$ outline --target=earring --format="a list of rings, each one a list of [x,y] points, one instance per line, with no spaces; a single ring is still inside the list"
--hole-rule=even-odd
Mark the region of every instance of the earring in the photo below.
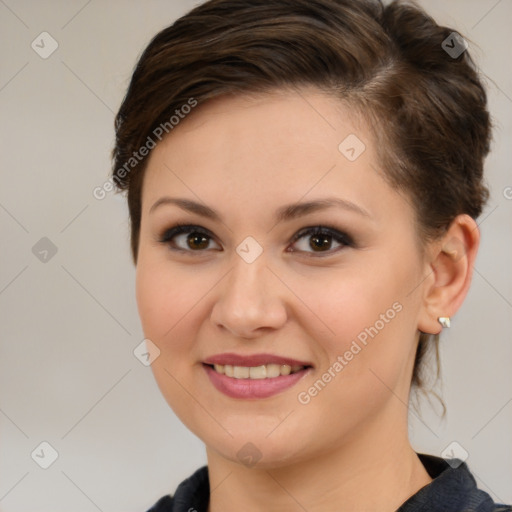
[[[450,326],[450,317],[439,317],[438,320],[442,327],[445,328],[449,328]]]

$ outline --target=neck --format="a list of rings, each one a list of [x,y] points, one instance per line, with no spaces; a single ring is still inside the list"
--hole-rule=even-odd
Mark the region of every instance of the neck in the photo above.
[[[357,432],[357,439],[351,439],[326,452],[291,465],[267,469],[249,468],[223,458],[217,452],[207,449],[211,495],[208,512],[227,512],[243,510],[249,512],[265,510],[288,512],[302,510],[313,512],[332,510],[343,512],[358,510],[371,510],[375,512],[392,512],[421,488],[432,481],[410,444],[407,435],[407,419],[401,423],[405,428],[399,429],[396,422],[369,424]]]

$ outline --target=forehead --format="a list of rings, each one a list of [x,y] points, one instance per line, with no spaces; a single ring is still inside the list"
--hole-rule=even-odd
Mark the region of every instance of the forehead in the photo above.
[[[378,205],[387,195],[388,206],[396,192],[389,187],[377,170],[379,165],[370,131],[361,117],[340,101],[314,89],[306,89],[299,92],[285,91],[251,95],[219,97],[199,105],[174,128],[151,153],[146,172],[142,208],[147,211],[153,202],[164,193],[180,194],[218,206],[220,198],[248,209],[250,204],[265,206],[308,200],[334,194],[361,205],[365,209],[377,215]]]
[[[158,161],[166,161],[186,169],[189,176],[196,170],[208,170],[207,175],[224,171],[232,177],[242,177],[245,171],[257,170],[261,176],[271,167],[273,172],[278,169],[282,172],[293,169],[296,180],[300,178],[301,171],[331,163],[328,168],[340,157],[340,144],[349,136],[355,140],[364,141],[366,158],[375,160],[369,133],[362,119],[339,101],[314,89],[306,89],[299,92],[280,90],[259,94],[218,97],[201,104],[184,117],[152,152],[149,158],[148,168],[158,166]]]
[[[293,147],[295,152],[313,146],[322,147],[328,150],[337,149],[340,137],[348,130],[359,132],[362,138],[367,138],[367,128],[363,119],[347,105],[313,87],[307,87],[300,90],[277,89],[264,93],[258,93],[220,96],[209,100],[199,105],[176,126],[164,142],[171,142],[172,136],[179,133],[180,142],[190,141],[194,144],[199,138],[203,144],[208,140],[214,141],[229,137],[251,146],[250,141],[258,141],[260,150],[274,149],[276,155],[279,148]],[[244,147],[245,154],[249,147]],[[237,148],[233,145],[232,152]]]

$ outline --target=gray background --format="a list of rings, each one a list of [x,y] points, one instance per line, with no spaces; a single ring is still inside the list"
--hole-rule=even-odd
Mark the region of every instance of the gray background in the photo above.
[[[2,237],[0,282],[1,334],[0,375],[0,510],[6,512],[31,511],[143,511],[206,461],[203,444],[184,428],[161,396],[149,369],[132,354],[143,338],[134,298],[134,272],[129,253],[127,210],[122,196],[111,193],[102,201],[93,198],[92,191],[109,177],[114,114],[119,106],[136,59],[152,36],[199,2],[180,0],[124,1],[0,0],[0,121],[1,161],[0,218]],[[479,222],[483,238],[470,294],[442,341],[443,396],[448,408],[448,418],[442,422],[425,401],[421,418],[411,411],[410,435],[415,450],[440,455],[454,440],[468,452],[467,461],[480,486],[498,501],[512,502],[512,346],[510,342],[512,297],[511,246],[512,201],[511,150],[512,76],[510,70],[512,2],[508,0],[427,0],[420,2],[438,21],[456,28],[471,40],[470,48],[488,82],[490,106],[496,124],[494,148],[486,164],[492,197]],[[59,43],[56,51],[44,60],[30,45],[45,30]],[[59,453],[56,461],[46,470],[37,465],[50,460],[51,451],[38,445],[45,440]],[[45,236],[58,248],[54,256],[44,241],[32,249]]]

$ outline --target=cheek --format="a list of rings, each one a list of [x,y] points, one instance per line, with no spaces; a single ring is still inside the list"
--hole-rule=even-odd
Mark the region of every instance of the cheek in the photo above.
[[[318,279],[305,278],[301,285],[296,285],[294,289],[299,297],[305,297],[304,302],[309,305],[314,315],[309,314],[309,318],[314,319],[315,332],[314,339],[322,335],[324,348],[330,353],[339,353],[349,349],[352,341],[358,339],[362,344],[370,336],[368,328],[373,335],[375,331],[370,327],[375,326],[379,333],[389,330],[390,326],[397,323],[399,315],[396,311],[403,308],[404,297],[400,290],[400,286],[395,282],[385,283],[368,272],[351,270],[339,272],[333,271]]]
[[[167,287],[165,281],[158,277],[158,272],[151,270],[152,266],[150,262],[147,262],[140,254],[136,272],[136,297],[138,310],[145,336],[153,341],[158,340],[165,328],[164,324],[166,304]],[[170,323],[173,319],[168,319]],[[169,323],[166,328],[169,328]]]
[[[329,369],[338,376],[344,375],[342,379],[334,378],[337,382],[347,379],[358,379],[358,386],[365,383],[371,387],[378,382],[377,374],[391,387],[395,386],[409,362],[414,346],[416,327],[415,321],[418,305],[414,294],[410,294],[413,282],[418,279],[419,267],[415,263],[405,264],[395,258],[380,258],[379,262],[360,263],[360,267],[328,272],[314,280],[310,278],[297,282],[296,292],[298,296],[307,298],[306,302],[315,315],[308,313],[308,317],[315,320],[310,322],[304,319],[302,327],[307,330],[323,352],[320,373]]]
[[[408,386],[409,376],[405,370],[411,361],[414,327],[409,315],[414,306],[406,296],[409,290],[405,291],[406,271],[393,273],[381,267],[379,272],[364,271],[329,278],[317,281],[315,287],[305,281],[300,293],[302,297],[307,297],[307,302],[322,321],[303,325],[304,329],[308,328],[317,350],[321,347],[322,355],[321,364],[313,380],[297,388],[299,409],[308,415],[308,421],[322,429],[332,430],[320,424],[329,417],[333,422],[333,436],[342,431],[349,432],[368,417],[377,414],[394,395],[390,389],[401,395],[401,389]],[[382,278],[390,274],[393,278]],[[317,329],[318,324],[322,326],[321,331]]]
[[[165,400],[191,431],[195,432],[195,428],[201,423],[200,410],[196,412],[198,419],[190,411],[190,395],[184,390],[190,388],[191,379],[190,372],[193,364],[197,362],[192,341],[195,335],[194,329],[200,328],[193,320],[193,315],[197,313],[202,291],[191,285],[193,277],[189,279],[186,272],[173,270],[169,264],[141,257],[137,266],[136,279],[136,295],[139,314],[145,337],[151,340],[158,348],[160,353],[150,366],[155,380]]]
[[[179,331],[180,327],[184,322],[188,313],[200,297],[192,285],[193,277],[189,280],[186,272],[173,270],[172,266],[156,259],[141,257],[137,266],[136,277],[136,296],[139,315],[145,336],[153,341],[164,354],[171,348],[175,350],[180,350],[180,337],[175,335]]]

